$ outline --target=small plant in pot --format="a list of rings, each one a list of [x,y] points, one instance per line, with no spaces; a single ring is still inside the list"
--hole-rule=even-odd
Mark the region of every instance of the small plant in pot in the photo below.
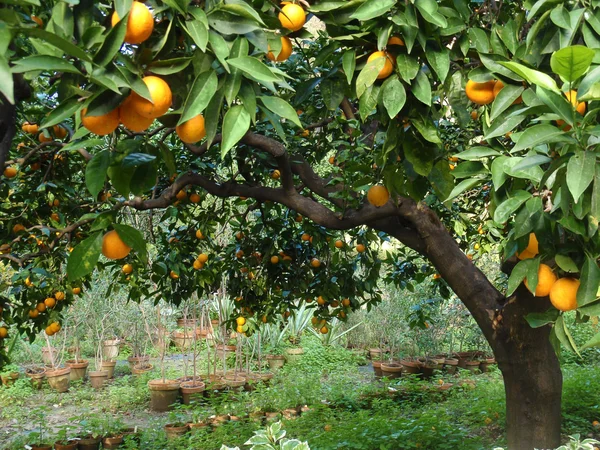
[[[164,429],[167,435],[167,439],[176,439],[181,436],[189,432],[188,421],[189,421],[188,416],[179,410],[169,412],[168,420],[168,424],[164,425]]]
[[[302,333],[310,326],[313,315],[313,308],[307,308],[306,303],[302,302],[300,306],[288,319],[288,342],[292,346],[286,349],[286,357],[288,362],[293,363],[298,362],[302,357],[304,351],[300,344]]]
[[[80,429],[82,430],[79,436],[79,450],[98,450],[101,443],[103,432],[103,423],[98,414],[94,412],[87,411],[82,413],[78,421]]]
[[[283,367],[285,360],[285,356],[283,356],[284,348],[284,342],[289,323],[284,325],[280,323],[269,323],[264,325],[264,330],[263,334],[265,339],[267,354],[266,359],[272,371]]]
[[[51,351],[49,354],[50,361],[49,368],[46,369],[46,377],[50,386],[57,392],[62,393],[68,391],[70,383],[70,373],[71,369],[68,367],[61,367],[62,357],[63,351],[57,352]],[[50,337],[55,335],[61,331],[61,325],[57,322],[53,322],[45,329],[44,336],[47,344],[47,348],[54,349],[50,342]],[[62,351],[64,348],[66,341],[66,333],[61,333],[62,338]],[[57,339],[57,337],[53,337],[53,341]]]
[[[59,427],[58,431],[54,445],[54,450],[76,450],[79,448],[79,444],[78,440],[73,438],[75,437],[72,432],[76,428],[68,424],[65,424]]]
[[[52,444],[48,444],[48,431],[46,428],[46,415],[50,408],[46,406],[40,406],[32,411],[33,422],[36,426],[36,430],[28,435],[32,443],[28,444],[32,450],[52,450]]]
[[[149,357],[147,354],[148,346],[151,341],[148,321],[147,321],[145,313],[141,305],[137,304],[140,314],[132,320],[131,334],[128,336],[132,351],[132,355],[127,358],[132,374],[134,367],[139,366],[140,370],[152,365],[149,364]]]
[[[2,370],[0,373],[0,377],[2,381],[2,385],[9,387],[9,386],[13,385],[15,381],[19,378],[20,374],[18,365],[13,364],[8,364],[2,368]]]
[[[73,356],[73,359],[67,360],[64,364],[71,369],[70,374],[70,381],[75,381],[82,380],[85,378],[89,364],[88,361],[81,358],[80,353],[79,341],[77,337],[78,336],[74,336],[73,345],[66,351]],[[73,328],[77,328],[78,324],[74,324]]]
[[[106,415],[102,423],[102,436],[103,434],[102,443],[103,449],[116,449],[120,447],[124,440],[123,433],[124,425],[120,420],[116,419],[109,415]]]

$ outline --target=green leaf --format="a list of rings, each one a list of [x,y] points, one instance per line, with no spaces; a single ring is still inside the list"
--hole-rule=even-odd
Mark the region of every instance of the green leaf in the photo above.
[[[90,231],[103,231],[107,229],[114,222],[116,218],[116,211],[105,211],[105,212],[98,214],[95,219],[90,228]]]
[[[203,112],[210,102],[216,92],[218,84],[218,79],[215,71],[207,71],[198,75],[193,84],[186,100],[180,120],[178,122],[178,126],[186,122],[192,118]]]
[[[556,335],[563,346],[569,351],[577,353],[581,357],[573,339],[570,334],[567,328],[562,315],[560,315],[557,319],[554,327]]]
[[[488,157],[495,156],[500,156],[501,153],[491,148],[487,147],[481,147],[477,146],[465,151],[459,153],[455,155],[457,157],[463,160],[474,161],[483,159]]]
[[[566,82],[573,82],[579,79],[589,69],[595,54],[594,50],[580,45],[576,45],[561,49],[553,53],[550,61],[553,72],[561,76]]]
[[[432,143],[437,144],[441,144],[441,140],[439,136],[439,131],[431,119],[431,118],[426,116],[421,118],[413,118],[411,123],[426,140]]]
[[[550,324],[555,322],[559,316],[559,311],[553,308],[552,308],[547,311],[543,313],[530,313],[525,316],[526,320],[532,328],[539,328],[545,325]]]
[[[581,350],[594,347],[600,347],[600,332],[596,333],[591,339],[582,346],[581,345]]]
[[[14,104],[14,83],[12,74],[11,69],[5,56],[0,54],[0,92],[5,96],[9,103]]]
[[[583,306],[593,302],[598,298],[597,295],[600,284],[600,269],[595,259],[586,254],[586,258],[582,267],[580,281],[580,286],[577,293],[577,306]]]
[[[418,75],[420,66],[418,61],[414,57],[401,53],[396,58],[396,66],[402,78],[405,82],[409,83]]]
[[[506,222],[513,213],[520,208],[522,204],[526,202],[532,196],[529,192],[521,190],[517,190],[519,191],[512,192],[512,196],[497,206],[496,210],[494,212],[494,221],[501,223]]]
[[[77,98],[71,98],[67,100],[62,102],[61,102],[59,106],[52,110],[48,116],[44,120],[40,125],[41,129],[50,127],[59,123],[70,117],[75,113],[82,108],[83,104],[79,102]]]
[[[403,147],[406,160],[411,163],[415,172],[423,176],[428,176],[433,167],[434,157],[434,150],[430,147],[423,147],[414,143],[406,143]]]
[[[514,116],[504,114],[495,119],[491,125],[486,131],[484,136],[486,140],[491,138],[505,135],[508,132],[513,130],[517,126],[524,120],[526,119],[526,114],[521,114]]]
[[[428,106],[431,106],[431,98],[432,100],[431,88],[428,77],[421,71],[419,71],[414,82],[412,84],[412,92],[417,99]]]
[[[171,59],[155,61],[148,66],[148,70],[153,73],[161,75],[169,75],[177,73],[182,71],[189,65],[193,58],[184,57]]]
[[[577,93],[577,98],[582,101],[599,98],[600,96],[593,88],[598,86],[598,82],[600,82],[600,66],[597,66],[588,72],[579,85]],[[589,93],[591,95],[586,95]]]
[[[94,63],[101,67],[108,65],[119,51],[123,43],[125,37],[129,15],[128,13],[113,27],[110,30],[104,40],[102,45],[94,57]]]
[[[444,28],[448,25],[446,18],[438,12],[438,4],[436,0],[415,0],[414,4],[419,11],[421,15],[426,21],[439,27]]]
[[[71,142],[63,147],[61,150],[61,152],[75,151],[80,149],[93,147],[102,145],[105,143],[104,139],[85,139],[87,140],[82,140]]]
[[[344,99],[346,85],[342,85],[343,81],[339,78],[331,79],[333,78],[328,78],[323,80],[320,84],[320,89],[322,98],[324,103],[328,110],[332,111],[336,110]]]
[[[383,104],[387,111],[390,118],[396,117],[406,102],[406,93],[403,85],[396,76],[388,78],[383,84],[381,94],[383,98]]]
[[[492,107],[492,111],[490,116],[490,120],[493,121],[502,113],[513,104],[514,101],[518,99],[521,94],[524,90],[523,86],[505,85],[500,91],[493,102]]]
[[[574,156],[570,158],[567,167],[566,182],[576,204],[595,176],[594,175],[596,162],[596,154],[591,151],[586,151],[576,150]]]
[[[205,52],[209,39],[209,34],[208,25],[198,20],[190,20],[185,22],[185,26],[183,28],[202,52]]]
[[[515,145],[511,151],[511,153],[535,147],[542,144],[557,142],[572,141],[572,138],[566,136],[564,132],[555,126],[546,123],[530,126],[524,132],[520,133]]]
[[[225,70],[229,73],[229,66],[226,60],[229,56],[229,52],[230,50],[228,45],[224,38],[218,33],[212,30],[209,30],[209,42],[213,52]]]
[[[438,76],[441,82],[444,83],[449,71],[450,65],[450,61],[449,50],[445,47],[443,47],[439,50],[433,50],[429,47],[426,52],[427,59],[435,72]]]
[[[556,254],[555,257],[555,261],[559,267],[561,269],[566,272],[573,273],[578,273],[579,269],[573,260],[568,256],[560,254]]]
[[[63,72],[80,74],[79,70],[74,66],[64,59],[53,56],[41,55],[36,55],[23,58],[14,62],[15,65],[10,69],[14,73],[22,73],[32,71],[55,72]]]
[[[225,115],[223,122],[223,139],[221,145],[221,156],[223,159],[233,147],[245,135],[249,128],[250,124],[250,116],[243,106],[237,105],[229,109]]]
[[[537,275],[537,269],[539,265],[539,259],[537,258],[523,260],[518,262],[512,270],[508,280],[508,283],[506,295],[511,296],[521,284],[525,278],[528,278],[528,275],[533,272]],[[537,285],[537,279],[536,282]]]
[[[449,166],[445,160],[439,160],[434,166],[428,176],[428,178],[439,198],[443,200],[449,196],[454,187],[453,177],[450,171]]]
[[[250,56],[244,56],[236,58],[228,59],[228,64],[241,70],[251,79],[264,82],[276,82],[281,81],[281,77],[275,74],[263,63],[257,58]]]
[[[220,5],[219,8],[226,11],[248,19],[253,20],[260,25],[266,26],[262,19],[256,10],[255,10],[243,0],[226,0],[225,4]]]
[[[491,166],[492,180],[494,186],[494,190],[497,191],[502,187],[508,178],[508,176],[504,169],[504,165],[506,161],[510,160],[510,158],[505,156],[501,156],[494,159]]]
[[[107,172],[110,162],[110,152],[107,150],[102,150],[94,155],[90,161],[86,164],[85,180],[88,190],[94,199],[98,196],[99,193],[104,187]]]
[[[481,184],[483,180],[479,179],[466,179],[457,184],[447,198],[443,201],[445,202],[449,201],[453,199],[468,190],[471,189],[479,184]]]
[[[113,227],[123,242],[134,250],[142,263],[146,264],[148,259],[146,242],[143,237],[142,233],[138,230],[130,226],[117,223],[113,223]]]
[[[536,90],[537,97],[540,99],[565,121],[568,125],[573,125],[573,121],[575,112],[573,107],[566,97],[557,93],[538,87]]]
[[[520,172],[530,168],[542,165],[551,162],[552,160],[551,158],[544,155],[536,154],[530,154],[525,157],[522,160],[512,167],[512,171],[516,172]]]
[[[140,166],[146,164],[150,163],[156,160],[156,156],[145,153],[133,152],[125,156],[121,162],[121,166],[126,169]]]
[[[217,129],[220,122],[221,111],[224,95],[222,91],[223,90],[219,90],[212,99],[209,103],[206,109],[205,125],[206,129],[206,133],[207,147],[211,145],[216,135]],[[244,88],[244,84],[242,90],[242,92]]]
[[[356,63],[356,55],[355,50],[347,50],[344,54],[342,58],[342,66],[347,80],[349,85],[351,85],[355,69]]]
[[[77,245],[70,254],[67,261],[67,274],[69,282],[75,281],[91,273],[94,269],[98,261],[101,252],[102,242],[102,233],[95,233]]]
[[[378,17],[386,13],[396,4],[396,0],[367,0],[349,17],[357,20],[364,21]]]
[[[35,37],[43,40],[44,42],[49,43],[58,48],[64,52],[81,60],[91,62],[92,59],[87,52],[68,41],[57,35],[36,27],[37,28],[20,28],[15,31],[22,33],[28,36]]]
[[[531,69],[523,65],[513,62],[501,62],[499,63],[516,73],[530,83],[555,92],[560,93],[560,92],[553,78],[542,72]]]
[[[374,84],[380,72],[383,68],[386,62],[385,58],[381,57],[382,58],[377,58],[368,62],[367,63],[360,72],[357,78],[356,83],[356,90],[357,98],[361,99],[360,98],[367,89]]]
[[[287,119],[291,121],[299,127],[302,128],[302,125],[299,119],[295,109],[286,101],[278,97],[270,96],[259,96],[258,99],[260,99],[266,108],[281,117]]]

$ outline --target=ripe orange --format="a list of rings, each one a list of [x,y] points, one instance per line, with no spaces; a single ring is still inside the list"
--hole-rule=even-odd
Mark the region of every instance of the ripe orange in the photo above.
[[[327,334],[329,330],[328,330],[327,326],[324,326],[320,328],[320,332],[323,334]]]
[[[538,271],[538,283],[534,295],[537,297],[543,297],[548,296],[554,283],[557,281],[557,276],[549,266],[545,264],[540,264]],[[530,289],[526,278],[524,281],[526,287]]]
[[[137,113],[132,102],[132,95],[129,95],[121,105],[119,108],[119,112],[120,122],[127,128],[135,132],[143,132],[153,123],[154,119],[145,117]]]
[[[279,262],[279,257],[275,255],[271,257],[270,260],[272,264],[278,264]]]
[[[321,306],[325,305],[326,304],[326,300],[321,296],[318,296],[317,300],[317,304]]]
[[[187,198],[187,194],[184,190],[180,190],[176,195],[177,200],[185,200],[183,199]]]
[[[23,231],[27,228],[21,224],[15,224],[12,229],[13,233],[17,234],[18,233],[21,231]]]
[[[236,328],[237,333],[243,334],[244,332],[243,326],[239,326],[239,324]]]
[[[349,299],[347,298],[346,298],[342,300],[342,304],[345,308],[346,307],[350,306],[350,302],[351,303]]]
[[[131,107],[141,116],[147,118],[156,118],[161,116],[167,112],[172,103],[172,93],[168,84],[161,78],[154,76],[145,76],[142,80],[147,86],[151,96],[152,102],[140,96],[134,92],[129,96],[131,99]]]
[[[297,31],[301,29],[304,25],[306,20],[306,16],[305,12],[301,6],[294,4],[289,3],[284,5],[280,12],[278,16],[282,27],[288,29],[292,31]]]
[[[176,132],[182,142],[189,144],[195,144],[206,136],[205,122],[204,118],[202,114],[199,114],[180,125],[176,126]]]
[[[504,83],[500,80],[498,80],[494,85],[493,91],[494,97],[495,99],[499,93],[504,87]],[[522,96],[520,96],[515,100],[513,101],[513,105],[522,103]]]
[[[383,67],[378,74],[377,79],[384,79],[390,76],[393,71],[393,62],[390,56],[386,52],[382,51],[377,51],[368,56],[367,62],[370,62],[380,58],[385,58],[385,62]]]
[[[53,138],[45,134],[45,132],[41,132],[38,136],[38,140],[42,143],[47,142],[52,142],[53,140]]]
[[[470,101],[479,105],[486,105],[493,102],[494,98],[494,88],[496,81],[494,80],[482,83],[474,82],[476,81],[469,80],[466,85],[465,92]]]
[[[61,301],[65,299],[65,293],[61,291],[59,291],[55,293],[54,297],[55,297],[57,301]]]
[[[245,235],[244,234],[244,233],[240,231],[235,234],[236,239],[239,240],[243,239]]]
[[[152,33],[154,26],[154,20],[152,14],[146,5],[140,2],[134,1],[131,8],[128,20],[124,41],[131,44],[140,44],[149,38]],[[115,10],[111,18],[111,23],[113,27],[121,20]]]
[[[3,175],[7,178],[14,178],[17,174],[18,172],[16,168],[11,166],[8,167],[4,169]]]
[[[261,319],[261,320],[263,323],[267,323],[268,319],[266,315],[263,315]]]
[[[35,318],[39,316],[39,311],[37,309],[33,309],[29,311],[28,314],[30,318]]]
[[[279,53],[276,58],[273,53],[269,50],[267,54],[267,58],[272,61],[281,62],[287,60],[292,53],[292,44],[290,39],[285,36],[281,36],[281,48]]]
[[[42,312],[46,311],[46,307],[45,303],[41,302],[36,305],[36,309],[40,312]]]
[[[209,259],[207,254],[202,253],[198,256],[197,260],[202,263],[206,263],[208,260]]]
[[[341,319],[345,319],[347,315],[345,311],[344,312],[343,310],[338,313],[338,317]]]
[[[554,307],[561,311],[570,311],[577,308],[577,302],[576,298],[578,289],[580,285],[580,281],[578,279],[570,278],[559,278],[553,285],[549,293],[550,301]]]
[[[54,135],[59,139],[64,139],[68,134],[68,133],[66,129],[58,125],[54,125],[53,128]]]
[[[311,237],[308,233],[303,233],[301,237],[301,240],[307,242],[305,241],[310,241]]]
[[[49,336],[51,336],[55,334],[51,326],[47,326],[45,329],[45,333]]]
[[[196,193],[192,193],[189,197],[190,202],[195,204],[199,203],[201,199],[200,195]]]
[[[61,330],[61,326],[58,322],[54,322],[50,324],[50,328],[52,329],[54,333],[56,333]]]
[[[93,133],[102,136],[112,133],[118,126],[120,121],[119,114],[119,107],[103,115],[97,116],[87,116],[87,108],[84,108],[81,113],[81,120],[83,126]]]
[[[577,101],[577,90],[571,90],[565,93],[564,92],[565,97],[569,100],[576,110],[580,115],[584,115],[586,111],[586,103]],[[566,123],[564,121],[559,119],[555,123],[565,131],[569,131],[571,128],[570,124],[564,127],[562,126]]]
[[[199,270],[203,268],[204,267],[204,263],[200,262],[199,260],[195,260],[193,263],[193,267],[195,270]]]
[[[30,17],[32,21],[34,21],[38,26],[38,28],[42,28],[44,24],[43,20],[40,18],[34,15],[31,15]]]
[[[308,303],[310,303],[314,300],[311,298],[307,298],[306,301]]]
[[[363,244],[358,244],[356,247],[357,252],[359,253],[363,253],[366,249],[365,245]]]
[[[132,273],[133,269],[133,267],[131,264],[127,263],[122,266],[122,271],[123,273],[128,275]]]
[[[321,261],[319,259],[315,258],[313,258],[310,263],[313,268],[319,268],[321,265]]]
[[[125,258],[130,252],[132,248],[126,245],[115,230],[113,230],[106,233],[103,238],[102,245],[102,253],[106,258],[115,260]]]
[[[236,319],[236,321],[237,325],[242,326],[246,323],[246,319],[243,317],[241,316]]]
[[[279,169],[278,171],[277,169],[273,171],[271,175],[271,178],[276,180],[280,178],[281,175]]]
[[[79,295],[81,293],[81,289],[80,287],[76,287],[72,289],[73,294],[75,295]]]
[[[370,204],[377,207],[380,207],[384,205],[388,202],[390,196],[388,190],[383,186],[379,185],[375,185],[370,188],[367,193],[367,199]]]
[[[336,157],[332,156],[328,159],[328,162],[332,165],[336,164],[335,163],[335,158]]]
[[[333,308],[337,308],[339,306],[339,302],[336,300],[335,300],[331,302],[330,306]]]
[[[49,297],[44,300],[44,303],[47,308],[53,308],[56,304],[56,299],[53,297]]]
[[[387,45],[388,46],[392,45],[405,46],[405,44],[403,40],[399,37],[395,36],[391,36],[388,40]]]
[[[244,255],[244,251],[242,250],[238,250],[236,253],[236,257],[238,258],[242,258]]]
[[[203,234],[201,230],[197,230],[195,234],[196,238],[201,240],[205,238],[205,236]]]
[[[179,275],[175,272],[172,270],[169,275],[170,277],[171,278],[175,280],[179,278]]]
[[[335,244],[334,244],[336,248],[340,249],[344,247],[344,242],[341,240],[336,240]]]
[[[535,233],[530,233],[528,245],[525,250],[519,254],[517,252],[517,258],[521,260],[528,259],[532,258],[538,254],[539,254],[539,247],[537,239]]]
[[[478,115],[477,111],[472,111],[470,115],[473,120],[477,120],[478,116]]]
[[[6,327],[0,327],[0,339],[3,339],[7,337],[8,335],[8,331]]]
[[[318,321],[318,318],[314,316],[313,316],[311,320],[312,325],[317,325]]]

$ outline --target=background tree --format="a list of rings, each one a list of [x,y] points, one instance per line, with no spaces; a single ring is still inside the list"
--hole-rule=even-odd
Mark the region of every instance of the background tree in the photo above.
[[[558,342],[576,351],[561,312],[575,309],[579,321],[598,314],[600,190],[595,103],[599,90],[596,48],[600,48],[600,24],[595,4],[535,2],[397,1],[365,0],[288,4],[238,0],[194,2],[174,1],[114,2],[114,11],[94,2],[33,1],[0,8],[2,120],[2,258],[17,269],[1,320],[29,334],[59,320],[61,310],[88,284],[93,268],[114,271],[115,280],[128,285],[132,300],[157,295],[178,303],[196,290],[215,290],[224,274],[242,313],[268,321],[273,314],[287,314],[299,297],[317,302],[316,315],[324,321],[379,300],[377,281],[384,264],[399,286],[436,272],[468,308],[493,349],[506,383],[508,441],[511,448],[555,447],[559,443],[561,374],[557,356]],[[510,275],[507,292],[502,292],[473,264],[474,255],[501,245]],[[380,257],[375,243],[393,238],[430,261],[435,270],[402,274],[397,252]],[[326,25],[316,38],[305,32],[305,7]],[[53,295],[57,302],[51,309],[37,310],[39,300]],[[585,346],[599,345],[598,335]]]

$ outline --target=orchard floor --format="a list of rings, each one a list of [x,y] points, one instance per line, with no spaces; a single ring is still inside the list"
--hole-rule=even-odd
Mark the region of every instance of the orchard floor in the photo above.
[[[356,356],[344,350],[324,348],[310,343],[300,364],[286,366],[277,373],[271,385],[254,392],[230,396],[222,395],[204,404],[170,413],[156,413],[149,410],[149,395],[146,384],[149,379],[160,377],[159,371],[139,377],[130,376],[126,362],[118,364],[114,379],[101,391],[93,391],[88,383],[74,383],[66,394],[56,394],[46,384],[41,391],[33,391],[26,380],[20,380],[11,388],[0,388],[0,449],[22,449],[36,431],[40,418],[45,424],[46,441],[53,442],[57,432],[67,424],[71,426],[70,436],[78,435],[81,429],[110,429],[121,426],[138,427],[141,443],[122,448],[157,449],[220,449],[222,444],[247,448],[242,445],[261,424],[245,419],[213,428],[209,427],[168,442],[162,426],[183,418],[204,418],[215,413],[228,413],[240,416],[267,405],[283,408],[287,405],[307,404],[310,409],[297,418],[283,421],[288,436],[308,441],[311,449],[490,449],[504,446],[504,406],[502,381],[498,371],[475,375],[465,372],[458,375],[439,374],[430,381],[417,381],[404,378],[392,383],[375,381],[370,366],[358,366]],[[563,436],[578,433],[600,439],[600,430],[594,429],[592,422],[600,419],[600,382],[598,368],[571,366],[564,369],[565,383],[563,398]],[[182,376],[182,358],[170,357],[166,362],[167,377]],[[454,385],[447,391],[439,391],[440,380]]]

